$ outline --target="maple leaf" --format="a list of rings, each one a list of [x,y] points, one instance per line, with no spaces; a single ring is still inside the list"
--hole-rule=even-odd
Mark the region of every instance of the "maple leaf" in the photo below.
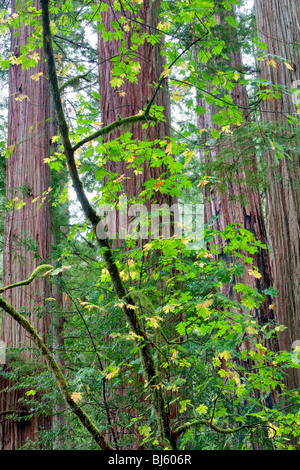
[[[209,181],[205,179],[201,181],[197,186],[197,187],[202,186],[204,186],[209,183]]]
[[[168,76],[170,72],[170,69],[168,68],[164,70],[161,74],[160,78],[164,78]]]
[[[270,59],[267,61],[267,65],[270,65],[274,68],[279,68],[279,63],[278,65],[274,59]]]
[[[221,353],[219,355],[220,358],[224,358],[225,362],[226,361],[231,358],[231,356],[230,352],[225,350],[226,351],[224,351]]]
[[[257,271],[259,270],[254,269],[252,270],[248,270],[248,273],[252,276],[258,279],[259,279],[263,276]]]
[[[32,75],[31,76],[30,78],[35,81],[39,81],[40,77],[44,74],[41,72],[37,72],[39,73],[36,73]]]
[[[205,414],[206,413],[208,409],[206,405],[202,404],[200,406],[196,408],[196,410],[201,416],[201,414]]]
[[[76,403],[80,401],[81,401],[82,397],[82,393],[78,392],[73,392],[71,395],[72,400]]]
[[[14,99],[17,101],[21,102],[25,99],[27,99],[30,103],[30,100],[28,96],[24,94],[20,94]]]
[[[158,191],[160,187],[162,187],[165,181],[163,180],[159,181],[158,181],[154,183],[154,187],[155,191]]]

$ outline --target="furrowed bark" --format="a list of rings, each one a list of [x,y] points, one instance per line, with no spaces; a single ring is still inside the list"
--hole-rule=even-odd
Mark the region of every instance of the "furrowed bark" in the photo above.
[[[281,158],[277,157],[275,152],[267,141],[263,151],[268,167],[268,187],[266,193],[266,211],[268,238],[269,242],[272,247],[271,260],[272,276],[274,280],[274,287],[280,291],[275,301],[275,316],[279,323],[284,325],[288,328],[279,334],[279,349],[291,351],[294,341],[300,340],[300,243],[300,155],[296,142],[290,141],[290,137],[294,132],[298,132],[299,122],[293,125],[288,123],[288,115],[297,116],[297,108],[296,103],[299,99],[294,101],[288,91],[292,88],[297,88],[299,80],[300,48],[299,44],[300,30],[300,0],[255,0],[256,19],[258,35],[268,47],[265,59],[259,62],[260,78],[268,82],[263,89],[271,89],[273,85],[283,87],[281,97],[276,99],[266,99],[261,102],[260,110],[262,123],[273,124],[272,139],[282,141],[285,155]],[[300,370],[290,368],[286,383],[289,389],[300,388]]]
[[[51,252],[51,214],[50,199],[48,195],[50,184],[50,167],[43,162],[50,152],[50,90],[44,77],[46,70],[42,60],[42,50],[36,49],[36,67],[27,70],[17,63],[19,56],[34,31],[34,25],[23,24],[18,28],[12,28],[10,49],[11,53],[16,59],[16,63],[11,65],[9,71],[8,124],[8,146],[14,150],[6,161],[6,203],[9,208],[6,212],[3,246],[3,285],[13,284],[28,277],[41,262],[47,262]],[[34,370],[34,347],[28,334],[5,313],[1,312],[1,339],[5,342],[7,350],[7,362],[4,368],[4,375],[0,385],[0,412],[10,409],[25,408],[25,403],[21,404],[20,399],[26,399],[25,390],[8,377],[17,361],[31,363],[30,368]],[[5,292],[5,299],[17,309],[31,313],[30,321],[38,333],[46,340],[50,333],[52,319],[46,308],[45,298],[51,296],[51,284],[47,278],[37,278],[29,285]],[[39,447],[43,445],[39,440],[39,430],[52,430],[52,417],[42,413],[32,415],[29,419],[2,419],[0,425],[0,450],[16,450],[31,442]],[[13,14],[26,8],[26,2],[12,0],[11,5]],[[38,81],[31,79],[32,74],[42,74]],[[39,9],[39,0],[34,0],[31,5]],[[17,199],[23,205],[17,209],[16,204]],[[39,207],[41,200],[45,196],[43,204]],[[35,396],[39,402],[40,392]],[[30,16],[34,17],[35,13],[31,12]]]

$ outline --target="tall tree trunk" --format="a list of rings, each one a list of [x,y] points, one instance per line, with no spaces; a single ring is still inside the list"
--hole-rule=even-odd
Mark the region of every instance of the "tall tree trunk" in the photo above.
[[[99,81],[101,100],[101,119],[105,125],[117,120],[118,115],[122,118],[136,114],[145,108],[155,92],[156,86],[164,69],[165,60],[161,53],[161,43],[153,45],[147,42],[139,45],[136,54],[136,60],[139,64],[140,70],[137,83],[132,83],[127,80],[118,88],[110,86],[113,65],[110,59],[119,55],[121,60],[125,58],[120,55],[121,41],[105,41],[100,33],[98,37]],[[144,183],[152,178],[158,179],[167,170],[165,165],[158,167],[151,167],[149,161],[145,161],[142,166],[142,174],[136,174],[132,168],[128,168],[128,162],[122,160],[117,162],[107,161],[106,170],[125,176],[122,186],[122,192],[129,200],[133,197],[137,198],[140,192],[145,189]],[[170,100],[168,87],[164,84],[156,95],[155,104],[163,107],[165,121],[144,129],[141,124],[128,129],[132,134],[132,139],[139,141],[153,141],[157,139],[164,139],[171,135]],[[133,15],[131,10],[126,13],[132,20],[126,20],[130,27],[125,34],[126,40],[126,47],[130,49],[133,29],[136,25],[135,19],[140,18],[139,22],[142,26],[138,34],[154,34],[158,21],[158,11],[161,1],[144,0],[143,4],[137,15]],[[143,202],[149,212],[153,203],[160,205],[166,204],[170,207],[177,202],[177,198],[159,192],[155,193],[155,200],[148,199]],[[110,22],[119,20],[125,12],[120,12],[110,9],[102,15],[102,21],[106,31],[114,31]],[[110,135],[109,140],[115,139],[121,135],[122,131],[116,131]],[[123,431],[119,428],[116,422],[116,435],[122,435]],[[148,242],[138,240],[139,245]],[[127,224],[132,221],[127,215]],[[173,406],[173,417],[177,414]],[[117,234],[120,228],[117,220]],[[154,269],[155,259],[150,269]],[[122,394],[122,390],[113,393]]]
[[[5,224],[4,249],[4,285],[9,285],[27,278],[37,266],[47,260],[51,251],[50,202],[46,198],[43,204],[38,208],[50,186],[50,169],[43,159],[49,156],[50,150],[49,146],[51,137],[47,120],[49,117],[50,95],[46,79],[42,77],[37,81],[30,78],[33,74],[42,72],[45,77],[45,66],[40,59],[35,68],[28,70],[22,69],[20,65],[12,65],[9,74],[9,115],[8,144],[13,151],[7,162],[7,204],[11,204],[15,207],[7,212]],[[46,279],[38,278],[28,286],[9,290],[5,295],[8,302],[19,311],[26,311],[34,328],[47,340],[47,336],[51,322],[51,315],[46,313],[44,299],[50,296],[51,290],[50,284]],[[50,429],[52,419],[41,414],[27,420],[5,419],[0,424],[0,450],[20,449],[28,439],[37,442],[39,428]],[[34,346],[28,335],[12,318],[3,313],[1,324],[1,339],[5,342],[8,349],[25,347],[20,360],[27,362],[34,361]],[[17,416],[28,412],[18,400],[24,396],[24,391],[18,389],[1,393],[0,406],[1,413],[15,412]],[[17,36],[12,34],[11,51],[17,58],[21,47],[26,44],[32,31],[30,26],[24,25]],[[13,384],[9,381],[3,381],[0,385],[1,390]],[[16,209],[17,202],[23,200],[24,204],[20,209]],[[10,369],[9,353],[6,369]],[[34,6],[39,10],[39,2],[35,1]],[[38,201],[32,201],[39,196]],[[42,51],[38,51],[41,58]]]
[[[122,118],[134,115],[145,108],[153,95],[155,90],[155,86],[159,81],[160,76],[164,69],[165,60],[161,53],[161,43],[153,45],[147,42],[139,46],[136,54],[140,69],[137,83],[132,83],[128,80],[119,88],[108,85],[113,77],[111,73],[113,65],[110,59],[120,55],[120,41],[105,41],[99,33],[98,38],[99,76],[102,120],[104,125],[117,120],[119,114]],[[124,192],[128,199],[132,196],[137,196],[144,187],[144,182],[152,178],[159,178],[166,167],[151,168],[147,160],[143,166],[143,171],[142,175],[136,175],[131,168],[127,168],[129,163],[122,161],[107,163],[107,170],[126,176],[123,183]],[[158,124],[154,127],[150,126],[146,131],[141,125],[134,126],[130,131],[133,135],[132,139],[153,141],[157,139],[164,139],[170,135],[170,101],[168,87],[162,86],[155,100],[155,104],[164,108],[165,121]],[[153,1],[145,0],[137,16],[141,18],[143,23],[139,35],[152,33],[158,22],[157,11],[160,5],[160,0]],[[103,25],[107,31],[113,31],[111,22],[122,16],[123,12],[113,11],[111,7],[107,12],[102,14]],[[131,29],[125,34],[127,47],[129,50],[133,32],[132,27],[137,24],[133,21],[127,20]],[[167,203],[171,204],[175,201],[167,196],[160,195],[156,200],[158,204]],[[110,139],[114,139],[121,135],[119,131],[111,134]],[[126,11],[130,17],[134,17],[133,12]]]
[[[267,245],[267,238],[261,198],[259,188],[253,187],[253,179],[257,173],[256,154],[250,156],[247,169],[243,171],[241,165],[237,164],[232,175],[228,174],[226,188],[220,191],[215,184],[211,191],[204,189],[204,210],[205,224],[215,217],[214,226],[217,230],[224,230],[228,224],[239,224],[248,230],[263,244]],[[245,267],[245,271],[239,281],[255,288],[260,292],[271,286],[271,279],[269,255],[268,250],[261,249],[253,255],[254,264],[258,269],[262,277],[258,279],[247,273],[251,266]],[[249,122],[249,105],[246,87],[237,84],[231,92],[233,103],[244,110],[244,120]],[[216,127],[212,119],[214,112],[213,105],[209,104],[202,98],[198,104],[206,109],[206,114],[200,114],[198,118],[198,129],[209,129]],[[261,326],[273,318],[273,310],[269,308],[272,303],[271,297],[267,295],[266,299],[256,311],[257,321]],[[216,142],[208,158],[203,154],[203,163],[209,163],[219,159],[223,149],[231,149],[230,133],[227,139],[221,143]],[[236,70],[242,70],[242,60],[241,49],[234,52],[229,52],[231,59],[231,67]],[[250,173],[252,181],[250,185],[248,180]],[[217,242],[223,244],[222,239],[218,238]],[[233,295],[233,291],[227,292],[229,296]],[[223,19],[217,17],[221,24]]]
[[[275,312],[278,322],[288,328],[279,334],[279,343],[280,349],[291,350],[293,342],[300,339],[300,243],[300,153],[291,149],[287,138],[284,145],[291,159],[285,156],[280,160],[276,162],[275,153],[267,147],[265,152],[268,168],[268,186],[266,198],[266,208],[268,239],[272,247],[271,264],[275,288],[279,290]],[[266,100],[261,103],[261,118],[262,122],[274,123],[274,135],[284,138],[285,131],[279,126],[286,125],[286,134],[291,133],[291,127],[288,123],[287,115],[295,115],[296,108],[291,96],[285,93],[285,87],[289,89],[293,88],[293,82],[299,79],[300,55],[299,39],[300,35],[300,4],[298,0],[255,0],[256,16],[258,35],[268,46],[267,53],[271,55],[264,61],[259,62],[260,72],[260,78],[284,87],[284,91],[280,99]],[[296,370],[291,370],[287,383],[289,388],[298,388],[300,384],[300,373]],[[277,57],[285,58],[293,70],[281,61]],[[275,63],[267,60],[272,58]]]

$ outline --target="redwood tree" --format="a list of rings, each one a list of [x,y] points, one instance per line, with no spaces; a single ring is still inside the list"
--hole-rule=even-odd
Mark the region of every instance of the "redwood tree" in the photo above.
[[[101,118],[104,125],[117,120],[119,115],[121,118],[138,114],[141,110],[145,109],[154,94],[156,87],[164,70],[165,60],[161,54],[162,48],[161,41],[155,44],[145,41],[140,45],[134,53],[131,49],[133,33],[140,35],[157,33],[158,13],[161,1],[145,0],[137,13],[128,10],[119,12],[110,7],[107,12],[102,12],[102,23],[105,31],[114,32],[112,23],[123,17],[127,18],[127,27],[124,33],[129,61],[135,56],[134,61],[139,71],[136,82],[126,81],[119,87],[110,86],[109,84],[113,78],[112,71],[114,64],[113,58],[126,62],[126,56],[120,51],[121,41],[114,40],[106,41],[100,32],[98,36],[99,80],[101,99]],[[142,174],[136,175],[132,169],[128,167],[128,163],[121,160],[117,162],[107,162],[107,170],[125,176],[123,183],[124,192],[128,197],[137,196],[144,187],[144,182],[152,178],[158,178],[167,169],[163,166],[159,167],[150,167],[149,162],[145,161]],[[163,139],[171,135],[170,128],[170,102],[168,88],[164,82],[157,94],[155,100],[155,105],[163,107],[165,121],[145,130],[141,124],[131,127],[132,138],[138,141],[148,140]],[[162,195],[156,198],[157,203],[167,203],[172,204],[172,198]],[[121,135],[117,130],[109,138],[114,139]],[[137,24],[141,24],[137,31]]]
[[[281,97],[266,99],[261,102],[261,123],[273,123],[273,132],[274,140],[281,140],[286,153],[279,159],[276,154],[276,146],[267,142],[264,151],[268,168],[268,187],[266,197],[266,208],[268,239],[272,248],[271,263],[274,286],[279,292],[276,302],[276,315],[279,322],[288,328],[279,335],[279,344],[281,349],[291,350],[293,342],[300,339],[300,284],[299,280],[300,266],[300,188],[299,184],[300,170],[300,155],[298,150],[293,148],[290,138],[294,131],[292,126],[289,122],[288,115],[295,116],[297,107],[288,90],[295,88],[294,81],[299,80],[300,48],[299,44],[300,30],[300,5],[298,0],[256,0],[255,4],[258,35],[268,47],[266,53],[265,59],[259,62],[259,68],[260,78],[267,81],[273,85],[282,87]],[[287,384],[291,388],[297,388],[300,384],[300,371],[292,370]],[[270,85],[266,85],[263,91],[270,90]]]
[[[43,159],[49,156],[51,139],[49,121],[50,94],[45,74],[45,66],[42,62],[42,51],[37,49],[31,54],[37,65],[27,70],[13,61],[9,73],[9,101],[8,148],[12,152],[7,161],[7,200],[8,210],[6,214],[3,257],[4,267],[3,285],[9,285],[28,278],[37,266],[49,258],[51,250],[51,227],[49,194],[50,184],[50,169]],[[18,400],[24,397],[24,391],[17,388],[7,392],[4,387],[15,386],[12,382],[3,379],[1,383],[0,408],[1,417],[0,432],[0,450],[20,449],[28,440],[38,441],[37,431],[40,427],[48,429],[51,425],[51,418],[42,414],[23,420],[30,411]],[[30,317],[31,323],[46,342],[51,322],[51,316],[44,311],[46,298],[50,296],[51,291],[49,281],[40,277],[26,287],[18,287],[8,291],[4,297],[19,311],[25,311]],[[1,339],[5,342],[8,349],[6,371],[10,371],[10,365],[13,355],[9,351],[25,348],[20,357],[20,361],[34,361],[34,347],[31,339],[23,328],[7,315],[3,314],[1,322]],[[26,45],[33,30],[31,26],[23,25],[19,31],[13,31],[11,39],[11,52],[13,57],[19,58],[22,46]],[[34,6],[39,10],[39,2],[35,1]],[[13,1],[13,12],[16,8]]]
[[[204,197],[204,215],[206,224],[213,220],[213,227],[218,230],[224,230],[229,224],[238,224],[250,231],[262,244],[267,245],[267,238],[260,191],[258,185],[258,174],[255,150],[249,155],[241,155],[237,158],[236,151],[236,145],[231,138],[231,134],[226,132],[220,141],[216,140],[210,150],[209,154],[202,152],[202,164],[209,167],[206,171],[210,172],[209,166],[220,160],[224,159],[222,180],[225,184],[214,183],[204,187],[203,193]],[[239,281],[256,288],[261,293],[271,286],[269,253],[267,249],[262,248],[253,255],[253,264],[258,270],[261,277],[251,275],[252,268],[250,264],[245,266],[245,270]],[[243,67],[241,49],[238,44],[238,36],[229,25],[229,36],[231,40],[226,52],[231,62],[225,66],[235,71],[242,71]],[[246,87],[237,83],[231,91],[232,102],[243,112],[244,122],[241,126],[245,128],[250,121],[248,94]],[[207,102],[204,98],[200,98],[197,103],[207,111],[198,116],[198,129],[210,131],[213,127],[218,128],[212,119],[217,110],[213,104]],[[257,320],[261,326],[273,318],[272,300],[269,294],[256,311]],[[220,25],[226,30],[226,23],[222,13],[216,17]],[[217,237],[216,242],[221,243],[225,246],[225,241],[221,241],[221,237]],[[226,258],[226,254],[224,253],[219,256]],[[251,149],[250,139],[248,143]],[[228,167],[228,174],[225,172]]]
[[[158,12],[161,1],[144,0],[137,14],[130,10],[117,11],[111,6],[107,11],[102,13],[102,24],[98,34],[99,81],[101,114],[101,120],[104,126],[119,119],[138,114],[147,107],[157,89],[157,85],[164,70],[165,59],[162,53],[163,36],[155,44],[145,41],[140,44],[136,51],[131,48],[133,35],[153,34],[157,33],[157,26],[159,19]],[[119,194],[125,195],[129,201],[132,198],[138,199],[140,192],[145,189],[144,183],[152,179],[159,179],[161,175],[167,171],[166,165],[156,166],[151,166],[149,161],[145,160],[142,165],[142,172],[138,173],[124,160],[114,161],[109,159],[105,165],[106,171],[125,176],[122,182],[122,190]],[[155,97],[155,105],[163,107],[164,120],[146,129],[140,123],[127,130],[132,133],[132,139],[137,142],[146,141],[164,140],[171,135],[170,99],[167,80],[163,81]],[[128,62],[133,61],[138,72],[136,81],[125,80],[121,86],[111,86],[110,83],[113,77],[113,69],[116,60],[125,62],[128,57]],[[142,200],[149,212],[152,203],[173,205],[178,199],[167,194],[155,192],[155,198]],[[126,27],[122,28],[125,41],[112,39],[108,41],[103,38],[108,32],[113,34],[116,22],[124,23],[119,20],[126,18]],[[149,277],[157,264],[157,260],[152,260],[150,269],[145,264]],[[123,131],[115,131],[109,136],[109,140],[117,139]],[[124,432],[118,425],[115,429],[114,438]],[[121,389],[112,393],[114,401],[116,392],[122,396],[127,392]],[[137,245],[142,246],[147,240],[139,240]],[[175,417],[176,411],[174,406],[170,417]],[[125,43],[126,52],[120,52]],[[139,440],[137,430],[135,430],[137,441]],[[127,216],[127,222],[130,223],[130,216]],[[117,234],[119,225],[117,220]],[[116,241],[113,246],[117,246]]]

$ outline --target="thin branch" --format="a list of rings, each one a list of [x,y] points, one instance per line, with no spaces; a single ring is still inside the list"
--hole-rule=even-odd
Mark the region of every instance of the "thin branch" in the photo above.
[[[102,450],[112,450],[111,445],[106,440],[100,431],[81,407],[74,401],[70,392],[65,378],[58,364],[45,344],[35,329],[26,318],[14,309],[15,308],[0,296],[0,307],[7,313],[21,326],[29,333],[30,337],[45,360],[48,369],[54,376],[61,392],[66,403],[71,409],[71,410],[79,419],[85,428],[88,430]]]
[[[108,135],[118,128],[126,129],[127,128],[138,123],[152,121],[156,122],[158,120],[154,117],[149,115],[150,108],[147,105],[147,110],[140,114],[133,116],[125,117],[113,122],[91,134],[80,141],[72,147],[72,150],[75,151],[86,143],[99,137]]]

